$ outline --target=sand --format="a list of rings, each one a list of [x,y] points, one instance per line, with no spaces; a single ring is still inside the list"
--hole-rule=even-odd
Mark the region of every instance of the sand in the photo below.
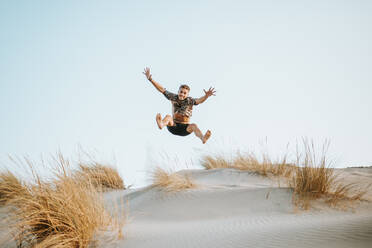
[[[105,201],[110,208],[113,202],[126,208],[127,222],[123,229],[124,238],[120,240],[115,240],[115,234],[109,232],[99,233],[96,247],[151,248],[175,247],[180,248],[236,248],[259,247],[305,247],[318,248],[325,247],[329,248],[372,247],[372,198],[371,191],[367,196],[371,201],[364,201],[344,210],[333,209],[322,203],[316,204],[308,211],[298,210],[292,203],[292,192],[282,181],[279,186],[278,181],[265,178],[254,173],[240,171],[232,169],[217,169],[213,170],[185,170],[178,173],[188,175],[199,187],[178,192],[167,192],[158,188],[149,186],[143,188],[109,192],[105,194]],[[338,170],[341,179],[347,182],[356,182],[363,186],[372,182],[372,168],[353,168]],[[7,247],[16,247],[14,243]],[[0,236],[5,234],[0,232]]]
[[[372,248],[372,203],[365,201],[345,210],[333,209],[321,204],[317,204],[308,211],[299,210],[292,205],[292,191],[284,186],[279,187],[277,181],[264,178],[254,173],[240,171],[232,169],[216,169],[214,170],[190,170],[178,172],[182,174],[188,174],[199,187],[195,189],[172,193],[153,187],[117,192],[106,193],[107,202],[115,201],[119,203],[124,201],[128,209],[128,223],[123,229],[125,239],[109,244],[105,243],[102,247],[151,248],[169,247],[192,248],[202,247],[225,248],[268,247],[366,247]],[[365,184],[372,182],[372,169],[360,169],[342,169],[342,178],[351,182],[356,180]]]

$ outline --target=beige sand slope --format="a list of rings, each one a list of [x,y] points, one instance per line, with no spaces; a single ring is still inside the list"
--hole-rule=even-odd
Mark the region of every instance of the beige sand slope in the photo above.
[[[356,207],[355,211],[342,211],[326,208],[307,211],[295,211],[291,202],[292,194],[290,190],[284,187],[278,187],[278,183],[251,173],[228,169],[218,169],[216,170],[190,170],[179,172],[188,174],[200,187],[195,189],[174,193],[168,193],[156,188],[150,187],[122,192],[111,192],[106,195],[108,201],[114,200],[120,203],[124,199],[130,208],[128,224],[124,228],[125,239],[109,244],[102,242],[102,247],[150,248],[176,247],[185,248],[209,247],[218,248],[275,247],[366,247],[372,248],[372,206],[370,202],[365,202]],[[343,177],[352,180],[371,182],[372,170],[344,170]]]

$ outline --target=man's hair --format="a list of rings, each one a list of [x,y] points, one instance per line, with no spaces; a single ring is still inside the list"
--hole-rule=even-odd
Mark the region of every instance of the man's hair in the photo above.
[[[182,84],[179,88],[179,90],[183,88],[188,90],[189,91],[190,91],[190,87],[188,85],[184,84]]]

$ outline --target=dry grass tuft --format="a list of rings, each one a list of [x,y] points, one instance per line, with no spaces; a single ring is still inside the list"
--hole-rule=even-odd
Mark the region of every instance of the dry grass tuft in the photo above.
[[[316,199],[325,198],[327,203],[335,207],[340,201],[348,200],[350,202],[361,200],[363,196],[367,191],[365,190],[357,190],[355,184],[344,184],[339,180],[333,168],[331,168],[331,163],[327,162],[326,154],[329,147],[329,142],[327,141],[324,143],[319,161],[317,161],[314,144],[304,140],[303,142],[305,150],[304,160],[300,165],[300,155],[297,156],[297,162],[300,166],[296,167],[295,172],[289,180],[288,184],[294,190],[294,201],[296,205],[304,209],[310,208],[311,201]]]
[[[26,188],[23,184],[14,174],[9,171],[4,172],[0,173],[0,206],[4,205],[13,199],[25,194],[27,189]]]
[[[263,176],[277,176],[290,177],[294,170],[295,166],[292,164],[288,164],[287,161],[286,156],[281,160],[277,162],[272,161],[267,154],[262,154],[262,160],[260,161],[257,156],[253,153],[247,153],[243,154],[237,151],[237,155],[230,161],[226,159],[221,156],[215,156],[207,155],[203,157],[201,161],[201,165],[206,169],[231,168],[241,170],[254,172],[259,174]]]
[[[324,167],[324,165],[317,166],[309,165],[305,165],[302,167],[297,167],[294,175],[289,180],[289,187],[293,188],[295,205],[299,206],[304,209],[308,209],[310,206],[310,201],[321,197],[327,194],[329,194],[331,186],[335,183],[336,178],[334,174],[333,169]]]
[[[292,175],[295,166],[287,163],[287,159],[286,156],[281,160],[277,162],[271,160],[267,154],[263,154],[260,162],[256,155],[252,153],[242,154],[238,152],[236,158],[234,159],[232,167],[236,169],[249,171],[258,173],[260,175],[269,177],[272,176],[277,176],[288,177]]]
[[[105,210],[102,194],[97,191],[96,186],[84,177],[78,179],[78,175],[69,169],[68,161],[59,155],[59,163],[54,169],[55,178],[51,180],[47,181],[42,180],[37,172],[34,171],[34,182],[22,185],[23,189],[17,191],[10,197],[8,197],[7,206],[9,206],[9,218],[5,221],[11,230],[10,232],[17,241],[19,247],[87,247],[92,243],[94,235],[99,231],[111,228],[118,231],[118,236],[121,236],[121,224],[113,219]],[[17,182],[16,177],[8,176],[10,182]]]
[[[126,189],[123,180],[116,169],[110,166],[104,165],[98,163],[84,164],[80,163],[79,166],[80,171],[77,172],[78,176],[90,181],[96,188],[100,190],[105,190]]]
[[[152,178],[153,184],[151,185],[156,186],[162,188],[169,192],[176,192],[181,191],[187,189],[194,188],[197,186],[192,181],[187,175],[181,175],[175,172],[168,172],[163,169],[159,167],[157,167],[152,173]]]
[[[207,155],[203,157],[201,161],[201,165],[206,169],[209,170],[209,169],[228,168],[232,168],[232,163],[226,159],[222,156],[215,156]]]

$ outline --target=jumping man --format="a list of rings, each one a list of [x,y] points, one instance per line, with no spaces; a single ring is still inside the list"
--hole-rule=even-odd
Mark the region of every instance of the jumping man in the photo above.
[[[204,102],[208,98],[213,95],[215,96],[215,92],[214,88],[210,87],[208,91],[204,90],[205,95],[199,98],[192,98],[188,96],[190,90],[189,86],[184,84],[179,87],[178,94],[171,93],[164,88],[158,83],[152,79],[149,68],[145,68],[143,73],[159,92],[161,92],[167,99],[171,101],[172,107],[173,116],[167,115],[162,119],[159,112],[156,116],[156,121],[159,128],[160,129],[167,125],[167,128],[172,134],[182,136],[186,136],[194,132],[197,137],[201,140],[204,145],[211,135],[211,131],[209,130],[203,135],[197,125],[193,123],[189,125],[190,118],[192,115],[192,111],[193,105],[197,105]]]

